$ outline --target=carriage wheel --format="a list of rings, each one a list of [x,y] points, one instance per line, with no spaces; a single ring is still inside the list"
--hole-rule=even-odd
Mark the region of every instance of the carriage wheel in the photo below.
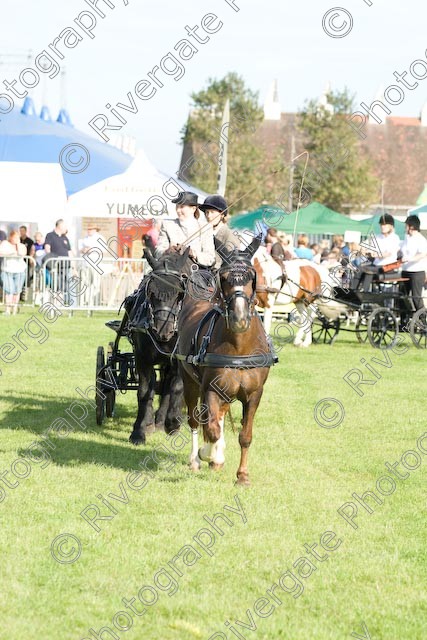
[[[411,338],[414,344],[418,348],[427,348],[427,309],[423,308],[416,312],[411,320],[410,325],[410,332]]]
[[[105,412],[105,408],[104,389],[102,383],[103,378],[104,380],[104,373],[101,371],[105,364],[104,348],[100,345],[97,350],[96,371],[96,421],[97,425],[101,425],[103,421]]]
[[[113,389],[106,392],[105,407],[106,416],[110,418],[115,416],[114,415],[115,406],[116,398],[116,394],[115,389]]]
[[[110,418],[114,416],[114,412],[116,400],[116,393],[115,389],[109,389],[104,392],[106,396],[105,403],[105,410],[106,416]],[[107,353],[107,363],[111,363],[111,358],[113,353],[114,347],[114,342],[109,342]],[[113,375],[111,367],[110,366],[111,376],[111,380]]]
[[[359,315],[356,325],[355,329],[357,338],[360,343],[366,343],[368,339],[367,319],[367,315]]]
[[[371,346],[375,348],[386,349],[392,348],[396,343],[399,331],[399,325],[398,320],[394,313],[391,310],[384,307],[380,307],[372,312],[368,318],[367,334]]]
[[[335,321],[330,321],[324,317],[318,317],[314,319],[312,327],[312,338],[313,342],[317,344],[321,343],[325,344],[332,345],[335,339],[338,334],[340,326],[340,321],[338,317]]]

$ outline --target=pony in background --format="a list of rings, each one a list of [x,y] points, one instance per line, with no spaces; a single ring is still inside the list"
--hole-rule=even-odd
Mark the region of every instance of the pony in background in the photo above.
[[[327,269],[307,260],[297,259],[285,261],[285,274],[283,274],[281,267],[270,255],[264,247],[260,247],[254,255],[253,262],[257,277],[257,286],[256,290],[259,307],[264,309],[264,329],[268,335],[271,330],[274,305],[287,305],[293,302],[301,319],[297,325],[299,327],[294,340],[294,345],[300,347],[309,347],[312,343],[312,327],[313,321],[316,316],[316,301],[323,296],[322,300],[323,304],[328,304],[328,298],[333,295],[332,281]]]

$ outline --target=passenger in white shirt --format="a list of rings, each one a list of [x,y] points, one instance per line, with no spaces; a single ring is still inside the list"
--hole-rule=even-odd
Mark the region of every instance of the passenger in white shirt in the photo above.
[[[405,220],[406,228],[406,236],[400,247],[403,262],[402,267],[402,277],[410,279],[404,283],[406,292],[411,294],[416,310],[422,309],[424,306],[422,292],[426,277],[427,263],[427,240],[420,232],[420,221],[417,215],[411,215]]]
[[[394,230],[394,219],[390,214],[386,214],[380,218],[380,222],[381,234],[376,236],[376,241],[379,251],[379,255],[375,259],[373,264],[376,266],[383,266],[391,264],[397,261],[397,255],[401,241],[399,237]]]
[[[372,263],[365,264],[360,266],[361,280],[365,292],[370,291],[371,286],[374,276],[381,272],[381,268],[397,261],[397,255],[400,244],[400,240],[398,236],[394,231],[394,218],[389,214],[383,214],[379,221],[381,233],[375,236],[375,240],[379,251]]]

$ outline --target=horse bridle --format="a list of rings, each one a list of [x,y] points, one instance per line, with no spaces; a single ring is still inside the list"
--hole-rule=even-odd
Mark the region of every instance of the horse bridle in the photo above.
[[[182,284],[183,274],[181,273],[169,271],[164,271],[166,272],[158,274],[153,271],[149,276],[145,288],[146,295],[144,305],[147,311],[145,315],[144,328],[148,331],[153,331],[159,340],[157,332],[153,326],[156,315],[162,312],[166,312],[168,318],[163,322],[167,322],[171,315],[173,319],[173,334],[177,333],[179,314],[181,310],[185,289]],[[154,311],[148,292],[148,288],[151,281],[154,278],[161,280],[163,275],[172,276],[178,280],[179,286],[174,285],[167,281],[167,285],[177,289],[182,297],[179,300],[179,296],[173,306],[166,305],[166,304],[159,307]]]
[[[226,272],[233,270],[233,265],[225,265],[219,268],[217,272],[217,282],[220,299],[224,307],[221,312],[224,317],[227,328],[229,328],[229,316],[230,312],[229,308],[231,303],[238,298],[243,298],[247,303],[249,310],[248,318],[252,318],[255,314],[255,303],[257,287],[256,280],[257,282],[257,275],[253,265],[249,262],[241,262],[238,264],[245,266],[250,272],[252,276],[252,293],[250,297],[242,290],[238,290],[226,297],[223,294],[221,283],[221,275]]]

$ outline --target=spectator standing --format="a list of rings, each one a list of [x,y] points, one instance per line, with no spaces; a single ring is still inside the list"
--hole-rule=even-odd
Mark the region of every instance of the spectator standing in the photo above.
[[[6,302],[5,315],[17,314],[20,294],[24,285],[27,266],[23,257],[27,255],[27,251],[25,245],[20,242],[20,234],[15,229],[9,233],[8,239],[0,242],[0,255],[4,257],[3,272],[2,276]]]
[[[72,257],[71,245],[66,235],[66,225],[63,219],[60,219],[56,222],[54,230],[46,235],[44,249],[45,247],[46,254],[50,254],[51,257]]]
[[[100,243],[97,241],[101,239],[105,244],[105,238],[99,233],[100,229],[95,223],[90,223],[87,228],[87,235],[83,239],[79,241],[79,248],[82,255],[86,253],[91,249],[96,248],[94,247],[100,248]]]
[[[340,255],[339,249],[338,248],[334,248],[327,254],[326,258],[322,260],[321,265],[325,267],[329,270],[334,269],[339,266],[341,266],[341,263],[339,259]]]
[[[27,227],[23,225],[19,227],[20,241],[26,248],[26,255],[32,258],[35,256],[34,242],[32,239],[27,236]],[[22,291],[20,295],[20,299],[22,302],[26,300],[27,294],[27,286],[30,287],[33,279],[34,271],[33,264],[32,260],[27,260],[27,282],[23,285]]]
[[[271,255],[271,251],[273,244],[275,244],[278,240],[277,235],[278,233],[276,229],[271,227],[267,229],[265,240],[265,245],[267,250]]]
[[[34,240],[34,250],[36,262],[38,266],[41,266],[42,259],[45,255],[43,234],[39,231],[35,233]]]
[[[281,261],[288,260],[295,258],[295,254],[290,245],[290,240],[285,232],[277,231],[277,242],[272,245],[271,251],[271,255],[276,261],[281,260]]]
[[[45,260],[49,258],[61,258],[70,257],[73,255],[68,237],[66,235],[67,228],[63,219],[58,219],[55,225],[55,229],[46,235],[44,248],[46,253]],[[54,291],[60,291],[64,293],[64,304],[68,304],[69,295],[68,294],[70,263],[66,260],[59,260],[54,274],[50,266],[53,283]],[[46,268],[49,270],[49,266]]]
[[[310,245],[310,249],[312,250],[313,254],[313,259],[312,257],[313,262],[319,265],[321,261],[321,253],[319,244],[314,244]]]
[[[309,243],[308,236],[304,235],[300,235],[298,238],[298,246],[294,251],[296,256],[301,259],[313,260],[313,252],[308,246]]]
[[[402,277],[410,279],[404,283],[406,292],[412,295],[413,300],[416,310],[422,309],[424,305],[422,294],[423,287],[426,276],[427,264],[427,240],[420,232],[420,221],[417,215],[411,215],[405,220],[406,230],[406,235],[400,246],[400,250],[402,257]]]
[[[7,233],[2,229],[0,229],[0,242],[2,242],[5,240],[7,240]],[[2,257],[0,257],[0,286],[2,286],[2,273],[3,263],[4,261]]]
[[[350,254],[350,250],[347,244],[345,243],[344,238],[342,235],[334,235],[332,239],[332,245],[331,250],[336,249],[338,249],[340,253],[341,254],[346,257]]]
[[[25,245],[26,249],[26,255],[29,256],[33,257],[35,255],[34,242],[32,239],[27,236],[27,227],[23,225],[19,227],[20,238],[20,242]]]

